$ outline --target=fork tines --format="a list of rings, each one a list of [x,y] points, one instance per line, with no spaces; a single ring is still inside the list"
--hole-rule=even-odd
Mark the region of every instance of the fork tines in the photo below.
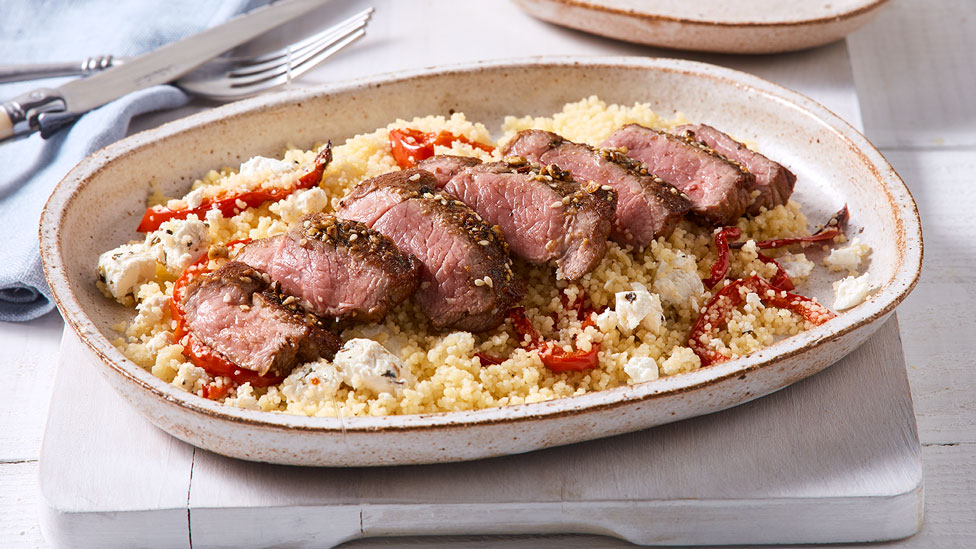
[[[365,28],[374,10],[369,8],[345,20],[308,37],[273,52],[238,63],[238,67],[227,73],[230,87],[241,93],[248,93],[248,88],[253,88],[257,92],[285,83],[300,76],[351,43],[365,35]]]

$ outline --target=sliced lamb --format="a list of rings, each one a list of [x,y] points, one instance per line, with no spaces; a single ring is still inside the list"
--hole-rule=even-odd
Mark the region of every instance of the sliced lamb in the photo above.
[[[626,155],[643,163],[648,171],[656,174],[682,191],[690,199],[692,213],[713,225],[729,225],[745,213],[752,201],[750,190],[754,184],[754,176],[744,167],[730,161],[696,140],[651,129],[635,124],[629,124],[617,130],[604,142],[602,146],[617,148]]]
[[[531,166],[524,159],[501,162],[486,163],[465,169],[449,180],[444,190],[468,205],[490,223],[499,226],[514,254],[532,263],[541,264],[555,259],[558,274],[562,279],[577,280],[594,268],[604,256],[616,206],[616,193],[610,188],[591,183],[581,187],[569,174],[552,165],[541,168]]]
[[[421,262],[421,284],[417,294],[417,300],[435,328],[483,331],[496,327],[503,321],[506,311],[522,297],[525,287],[512,273],[508,247],[501,232],[485,223],[479,215],[459,201],[437,191],[437,180],[431,173],[421,169],[411,169],[386,174],[361,182],[340,202],[337,214],[341,218],[357,220],[390,237],[401,251],[415,255]]]
[[[481,164],[481,160],[476,158],[450,155],[437,155],[417,162],[416,167],[431,172],[436,178],[438,183],[438,187],[442,187],[453,177],[465,169]]]
[[[763,207],[770,209],[786,203],[793,192],[796,176],[789,170],[780,164],[750,149],[719,130],[705,124],[690,124],[675,128],[674,133],[697,140],[729,159],[743,165],[755,176],[755,183],[750,192],[759,191],[759,195],[752,203],[746,212],[750,214],[758,214]]]
[[[532,162],[557,165],[562,169],[569,171],[576,180],[582,182],[592,181],[612,188],[618,196],[613,226],[610,238],[619,243],[642,248],[655,238],[669,236],[690,207],[689,200],[676,189],[648,171],[629,157],[609,149],[597,149],[586,144],[570,142],[555,133],[539,130],[523,130],[507,145],[503,154],[526,158]]]
[[[390,239],[358,222],[341,220],[323,213],[313,213],[305,216],[291,226],[287,233],[249,243],[235,259],[267,274],[280,284],[283,292],[299,299],[302,306],[320,316],[372,321],[379,320],[391,309],[411,295],[419,283],[420,262],[411,255],[402,253]]]
[[[315,316],[289,307],[289,297],[280,302],[281,295],[272,291],[266,275],[242,263],[231,261],[219,269],[191,281],[188,287],[184,305],[188,327],[193,336],[243,369],[251,370],[259,374],[286,375],[295,365],[323,357],[331,360],[341,346],[339,338],[323,328]]]

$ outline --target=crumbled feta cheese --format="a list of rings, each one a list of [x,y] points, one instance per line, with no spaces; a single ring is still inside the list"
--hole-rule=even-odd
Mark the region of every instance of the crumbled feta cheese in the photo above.
[[[698,298],[705,292],[704,286],[697,272],[697,265],[693,256],[681,253],[677,253],[675,261],[661,264],[656,274],[651,288],[659,295],[663,301],[676,306],[686,305],[691,298]]]
[[[869,274],[866,273],[858,277],[849,276],[834,283],[833,286],[835,294],[834,307],[837,311],[851,308],[863,302],[870,290]]]
[[[625,373],[628,375],[633,383],[639,383],[652,380],[659,378],[659,374],[658,367],[654,359],[649,357],[634,357],[629,359],[624,368]]]
[[[296,368],[282,383],[282,391],[289,400],[301,403],[313,403],[315,408],[332,401],[339,388],[342,381],[342,375],[334,364],[325,359],[321,359],[316,361],[307,363]],[[318,410],[310,410],[314,413]]]
[[[159,229],[147,235],[146,242],[156,261],[164,265],[171,274],[179,274],[209,250],[210,241],[208,224],[199,220],[195,215],[191,215],[185,220],[174,219],[161,224]]]
[[[377,342],[367,339],[358,338],[347,341],[332,363],[343,373],[345,383],[355,389],[366,388],[377,394],[384,393],[396,394],[398,391],[413,385],[414,380],[408,369],[402,361]]]
[[[156,262],[151,252],[143,242],[135,244],[126,244],[104,253],[98,258],[97,271],[99,278],[111,296],[121,303],[131,304],[127,296],[134,296],[138,287],[142,284],[153,279],[155,274]]]
[[[595,317],[595,323],[601,332],[605,333],[618,327],[618,318],[616,312],[612,309],[608,308]]]
[[[295,192],[286,198],[278,202],[271,204],[270,211],[278,215],[286,223],[293,223],[306,214],[318,212],[322,211],[329,203],[328,195],[320,187],[313,187],[309,189]]]
[[[206,187],[201,187],[192,191],[185,196],[183,200],[186,204],[188,208],[193,209],[198,207],[202,205],[203,198],[205,194]]]
[[[255,156],[240,165],[239,174],[245,177],[260,176],[269,173],[283,173],[291,171],[297,168],[295,164],[287,161],[268,158],[259,156]]]
[[[615,310],[617,317],[617,326],[629,332],[632,331],[642,324],[649,330],[655,333],[659,331],[664,321],[664,316],[660,297],[656,294],[650,294],[642,283],[634,282],[630,291],[615,293]]]
[[[676,347],[672,350],[672,354],[661,364],[661,371],[666,375],[672,375],[695,370],[701,367],[701,359],[688,347]]]
[[[786,253],[776,259],[780,266],[784,269],[786,273],[791,279],[804,278],[810,275],[815,265],[812,261],[809,261],[803,253],[796,254]]]
[[[824,259],[824,263],[830,271],[842,271],[846,270],[850,274],[856,274],[863,258],[867,256],[871,250],[868,245],[862,243],[856,236],[852,241],[850,246],[832,250],[829,256]]]

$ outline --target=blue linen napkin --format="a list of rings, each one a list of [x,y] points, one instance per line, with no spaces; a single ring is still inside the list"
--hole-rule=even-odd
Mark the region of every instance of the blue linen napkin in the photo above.
[[[0,144],[0,215],[5,233],[0,239],[0,321],[26,321],[45,314],[54,308],[50,290],[43,278],[37,236],[40,213],[53,188],[70,169],[91,153],[125,136],[131,119],[139,114],[181,106],[189,100],[185,93],[172,86],[158,86],[130,94],[84,115],[72,126],[45,140],[36,135],[24,140]],[[0,63],[16,63],[72,61],[95,55],[133,56],[156,48],[220,23],[260,2],[252,0],[226,0],[219,2],[188,0],[121,2],[117,0],[36,0],[31,2],[4,1],[0,23]],[[35,88],[56,86],[66,80],[48,80],[0,85],[0,102]]]

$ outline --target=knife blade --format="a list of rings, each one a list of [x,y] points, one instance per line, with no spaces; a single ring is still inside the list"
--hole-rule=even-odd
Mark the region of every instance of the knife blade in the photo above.
[[[134,91],[155,85],[171,82],[211,59],[270,30],[309,12],[328,0],[280,0],[238,16],[225,23],[136,57],[123,64],[85,78],[69,82],[57,88],[40,88],[0,104],[0,140],[23,137],[39,131],[45,139],[84,113]]]

